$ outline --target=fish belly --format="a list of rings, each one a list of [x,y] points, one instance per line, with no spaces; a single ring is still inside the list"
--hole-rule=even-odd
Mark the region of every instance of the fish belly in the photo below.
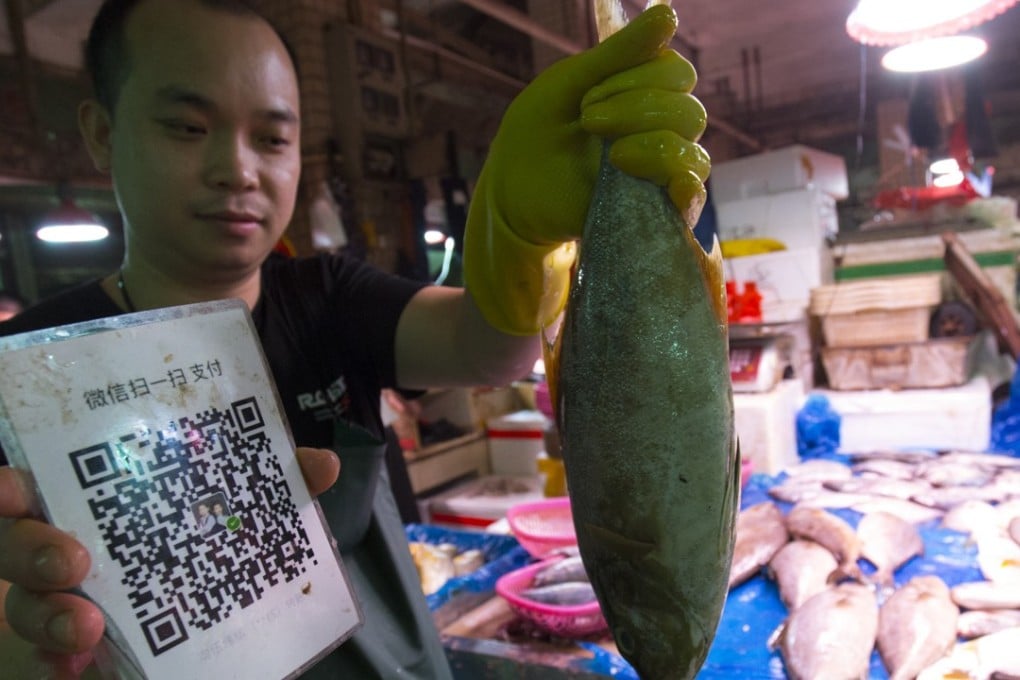
[[[559,375],[559,416],[568,484],[580,552],[620,651],[645,678],[689,678],[700,668],[715,632],[725,597],[733,548],[739,479],[729,367],[725,305],[718,248],[708,257],[661,188],[618,171],[603,159],[562,330]]]

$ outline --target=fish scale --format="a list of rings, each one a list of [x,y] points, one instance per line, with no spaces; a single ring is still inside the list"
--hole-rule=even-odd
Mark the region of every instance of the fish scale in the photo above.
[[[693,677],[702,664],[714,636],[726,594],[738,501],[739,457],[735,443],[721,259],[718,246],[707,256],[661,187],[615,170],[604,153],[561,335],[558,412],[568,486],[581,556],[621,653],[647,679]]]

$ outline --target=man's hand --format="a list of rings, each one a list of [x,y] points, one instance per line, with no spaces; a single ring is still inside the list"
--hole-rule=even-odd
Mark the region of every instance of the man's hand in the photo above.
[[[27,677],[43,677],[42,669],[56,677],[75,677],[91,660],[91,652],[102,636],[104,623],[101,611],[87,600],[64,591],[78,586],[88,573],[91,562],[86,548],[68,534],[34,517],[39,517],[39,503],[24,472],[7,467],[0,467],[0,601],[4,615],[0,617],[0,667],[24,669]],[[330,450],[299,447],[296,452],[309,492],[314,496],[328,489],[337,479],[340,467],[339,458]]]

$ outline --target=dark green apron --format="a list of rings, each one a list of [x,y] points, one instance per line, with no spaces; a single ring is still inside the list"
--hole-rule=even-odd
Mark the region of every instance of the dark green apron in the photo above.
[[[365,679],[453,680],[437,630],[425,601],[384,463],[385,445],[363,430],[337,424],[335,448],[342,462],[338,483],[318,499],[339,546],[347,573],[362,609],[364,625],[353,637],[302,676],[306,680]]]

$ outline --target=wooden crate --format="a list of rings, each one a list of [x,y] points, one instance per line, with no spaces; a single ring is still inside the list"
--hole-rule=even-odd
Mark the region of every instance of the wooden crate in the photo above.
[[[930,317],[934,307],[925,306],[901,309],[875,309],[846,314],[832,314],[821,317],[822,328],[826,345],[835,348],[881,346],[885,345],[922,342],[928,339]]]
[[[970,350],[974,343],[971,337],[939,338],[917,343],[894,344],[874,347],[826,347],[821,350],[823,363],[830,387],[835,390],[898,389],[947,387],[961,385],[968,380],[971,369]]]

